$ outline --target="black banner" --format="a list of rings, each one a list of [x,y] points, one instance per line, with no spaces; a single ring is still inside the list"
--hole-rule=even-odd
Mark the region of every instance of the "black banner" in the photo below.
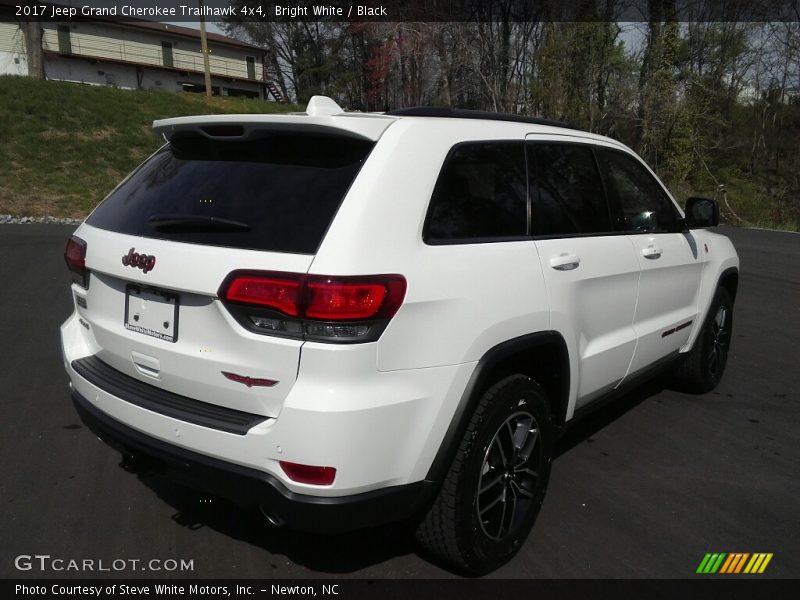
[[[156,598],[167,600],[203,597],[249,599],[292,597],[304,599],[329,597],[333,600],[356,600],[364,598],[387,600],[412,598],[416,600],[454,598],[465,599],[529,598],[539,600],[567,598],[575,600],[617,597],[653,600],[677,598],[684,600],[747,600],[796,598],[800,588],[797,580],[596,580],[474,580],[464,579],[442,580],[364,580],[360,579],[322,580],[109,580],[6,580],[3,597],[26,598],[102,598]]]
[[[543,21],[557,22],[608,21],[640,22],[649,20],[676,21],[718,21],[735,22],[800,21],[800,0],[779,0],[760,2],[749,0],[675,0],[654,2],[646,0],[583,0],[576,2],[556,0],[287,0],[276,2],[249,0],[64,0],[54,3],[31,0],[0,0],[0,13],[4,18],[66,21],[103,18],[121,20],[142,19],[171,22],[195,22],[202,17],[209,21],[271,22],[312,21],[390,22],[409,21],[471,22],[480,21],[502,22]]]

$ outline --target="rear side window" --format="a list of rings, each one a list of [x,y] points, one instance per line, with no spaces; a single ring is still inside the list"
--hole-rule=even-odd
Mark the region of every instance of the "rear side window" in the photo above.
[[[620,214],[617,220],[619,230],[634,232],[675,231],[678,216],[673,204],[661,187],[643,165],[633,158],[624,153],[603,148],[597,148],[597,155],[605,176],[610,201],[615,205]]]
[[[436,244],[456,240],[484,241],[518,237],[527,235],[527,195],[525,175],[524,146],[521,142],[485,142],[465,143],[455,146],[446,159],[436,184],[429,207],[424,236],[426,242]]]
[[[534,235],[541,236],[573,235],[610,232],[612,227],[603,187],[591,149],[587,146],[572,144],[538,143],[528,143],[526,148],[532,207],[532,223]]]
[[[87,222],[95,227],[131,235],[209,245],[292,253],[312,254],[316,252],[343,198],[373,146],[371,142],[336,136],[262,132],[260,138],[246,141],[217,141],[194,135],[175,139],[147,161],[94,211]]]

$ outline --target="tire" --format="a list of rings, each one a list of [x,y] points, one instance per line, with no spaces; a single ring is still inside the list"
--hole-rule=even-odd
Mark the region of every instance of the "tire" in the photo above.
[[[725,288],[719,287],[715,293],[707,317],[691,351],[687,355],[675,373],[674,387],[680,391],[696,394],[706,393],[714,389],[720,381],[724,372],[732,338],[733,318],[733,303],[729,293]]]
[[[527,376],[512,375],[491,386],[482,396],[471,418],[452,464],[435,501],[416,531],[417,541],[424,551],[467,575],[483,575],[510,560],[520,548],[530,532],[543,501],[550,473],[554,436],[547,399],[542,388]]]

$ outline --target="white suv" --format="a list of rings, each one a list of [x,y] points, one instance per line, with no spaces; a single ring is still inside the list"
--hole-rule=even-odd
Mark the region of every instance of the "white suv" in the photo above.
[[[662,368],[674,366],[674,380],[687,391],[706,392],[720,381],[729,348],[739,260],[728,238],[704,230],[718,223],[717,206],[710,200],[690,198],[685,216],[656,176],[631,150],[616,141],[545,120],[450,109],[404,109],[382,114],[346,113],[329,98],[315,97],[304,114],[203,116],[156,120],[153,128],[168,142],[127,178],[90,215],[67,244],[65,258],[73,276],[74,312],[60,329],[74,405],[93,432],[128,455],[155,457],[203,489],[260,506],[272,523],[322,532],[414,518],[418,541],[428,551],[464,573],[484,573],[507,561],[523,543],[543,502],[556,435],[579,415]]]

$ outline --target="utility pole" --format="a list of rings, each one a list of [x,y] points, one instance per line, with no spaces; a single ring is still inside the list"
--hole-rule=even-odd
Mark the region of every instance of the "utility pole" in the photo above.
[[[211,81],[209,61],[209,53],[206,32],[204,10],[203,0],[199,0],[200,16],[201,48],[203,56],[206,96],[210,98],[212,95]]]

